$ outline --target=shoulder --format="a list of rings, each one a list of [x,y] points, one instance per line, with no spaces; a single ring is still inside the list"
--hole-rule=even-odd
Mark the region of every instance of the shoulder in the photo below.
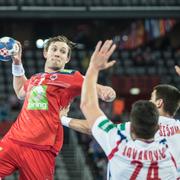
[[[63,74],[75,74],[77,71],[78,73],[78,71],[71,69],[63,69],[59,71],[58,72],[58,73]]]
[[[165,125],[169,124],[167,125],[180,125],[180,121],[177,119],[167,117],[161,116],[159,118],[159,124]]]
[[[67,75],[71,76],[81,82],[83,81],[84,77],[79,71],[70,69],[62,69],[64,70],[60,70],[58,73],[62,75]]]
[[[42,74],[45,74],[41,72],[40,73],[36,73],[31,76],[30,78],[32,78],[42,76]]]
[[[62,69],[64,70],[60,70],[59,73],[62,74],[67,74],[72,75],[70,74],[74,75],[78,75],[83,76],[79,71],[71,69]]]
[[[99,117],[98,117],[93,125],[92,130],[92,131],[98,129],[100,129],[107,132],[107,130],[110,130],[110,126],[111,127],[113,123],[104,115],[103,115]],[[115,126],[117,126],[116,124]]]

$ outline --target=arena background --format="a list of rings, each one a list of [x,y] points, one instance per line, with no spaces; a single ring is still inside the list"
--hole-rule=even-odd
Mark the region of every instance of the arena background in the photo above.
[[[149,99],[153,86],[162,83],[168,83],[180,88],[180,79],[175,72],[174,65],[180,65],[180,0],[0,0],[0,37],[7,36],[13,37],[21,42],[23,46],[23,62],[27,77],[35,73],[43,71],[44,60],[42,54],[42,42],[52,36],[62,34],[68,37],[77,43],[77,47],[73,50],[71,62],[65,67],[78,70],[84,74],[88,65],[89,59],[98,40],[112,39],[117,45],[117,49],[112,58],[117,60],[117,64],[109,70],[100,74],[99,82],[103,84],[112,86],[117,91],[117,99],[112,103],[108,103],[101,102],[101,106],[108,116],[116,123],[128,121],[129,111],[133,102],[138,99]],[[106,165],[107,161],[101,149],[92,137],[80,134],[65,128],[65,141],[63,149],[57,158],[55,180],[102,180],[106,179]],[[11,62],[0,62],[0,138],[4,135],[15,120],[21,108],[22,102],[17,99],[13,90],[11,68]],[[69,115],[78,118],[83,118],[79,108],[79,99],[78,97],[72,105]],[[16,173],[11,176],[7,177],[6,180],[14,180],[18,179],[18,174]],[[176,118],[180,118],[180,113],[177,113]]]

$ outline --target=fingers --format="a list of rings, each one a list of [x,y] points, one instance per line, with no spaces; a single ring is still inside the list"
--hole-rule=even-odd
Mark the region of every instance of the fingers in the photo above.
[[[106,55],[106,59],[110,59],[109,58],[112,54],[116,48],[116,45],[112,43],[114,42],[111,40],[106,40],[101,49],[100,52]],[[113,61],[107,62],[106,61],[105,69],[112,67],[116,62],[114,59]]]
[[[106,69],[111,67],[117,62],[114,60],[109,62],[108,62],[106,66]]]
[[[108,58],[112,55],[116,48],[116,46],[117,45],[113,44],[110,49],[107,53],[107,56]]]
[[[17,46],[15,51],[13,55],[12,56],[13,63],[17,64],[21,63],[22,47],[21,44],[19,41],[16,41],[16,46]]]
[[[20,42],[18,41],[16,41],[17,46],[18,45],[20,53],[22,51],[22,47]]]
[[[102,90],[101,95],[101,97],[100,97],[103,101],[108,102],[112,102],[116,97],[116,93],[112,88],[108,87],[104,87]]]
[[[116,45],[112,43],[114,42],[111,40],[106,40],[102,45],[102,41],[99,41],[96,46],[95,50],[92,56],[91,57],[91,61],[90,65],[97,69],[97,70],[101,70],[106,69],[113,66],[114,65],[116,61],[112,61],[108,62],[109,58],[112,54],[116,48]]]
[[[180,67],[176,65],[175,68],[176,71],[179,76],[180,76]]]
[[[102,44],[102,41],[99,41],[96,46],[94,53],[96,53],[100,51],[102,53],[109,53],[106,55],[110,56],[114,51],[116,47],[116,45],[112,43],[114,42],[111,40],[106,40],[103,45]],[[101,48],[101,44],[102,46]]]
[[[99,51],[102,44],[102,41],[99,41],[96,46],[94,53],[97,53]]]
[[[113,42],[112,40],[106,40],[100,50],[101,53],[107,53],[111,47]]]

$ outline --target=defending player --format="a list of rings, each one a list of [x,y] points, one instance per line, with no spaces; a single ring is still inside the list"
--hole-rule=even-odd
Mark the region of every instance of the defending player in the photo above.
[[[25,99],[22,109],[17,119],[9,131],[0,142],[0,176],[1,178],[11,174],[16,170],[19,170],[20,179],[24,180],[29,179],[44,179],[49,180],[53,178],[55,163],[55,158],[62,146],[63,142],[63,129],[61,124],[59,121],[59,111],[67,106],[76,96],[80,95],[82,82],[83,82],[83,76],[78,71],[72,70],[65,70],[64,68],[66,63],[70,60],[73,43],[63,36],[59,36],[49,39],[44,49],[44,56],[46,60],[45,65],[45,72],[33,75],[29,80],[25,77],[21,59],[22,48],[19,42],[20,51],[13,58],[12,72],[13,74],[13,84],[15,92],[20,99],[26,98]],[[115,97],[115,93],[113,89],[105,86],[97,85],[98,95],[101,99],[109,101]]]
[[[130,132],[132,139],[128,139],[125,135],[122,134],[121,129],[111,122],[103,113],[99,106],[97,95],[96,84],[99,72],[101,70],[111,67],[114,63],[114,61],[107,62],[116,47],[108,39],[101,47],[101,42],[98,43],[95,51],[91,59],[89,67],[87,71],[83,85],[81,97],[81,108],[88,122],[94,136],[105,152],[109,160],[109,179],[116,180],[124,180],[131,179],[129,180],[142,179],[176,179],[177,175],[176,166],[174,163],[174,158],[165,139],[161,139],[160,141],[154,141],[154,136],[158,128],[158,119],[159,115],[156,106],[151,102],[142,100],[135,103],[132,108],[130,116],[131,121]]]
[[[180,92],[176,87],[169,85],[163,84],[161,85],[155,86],[151,95],[151,102],[153,102],[156,106],[158,110],[160,116],[159,117],[159,129],[155,137],[157,139],[164,137],[167,139],[168,143],[172,148],[173,154],[174,154],[176,158],[175,159],[177,166],[178,176],[180,179],[180,158],[179,154],[180,150],[180,140],[179,142],[180,134],[179,136],[180,130],[180,121],[173,118],[180,105]],[[80,132],[88,134],[91,134],[91,131],[86,120],[83,121],[78,119],[72,119],[64,117],[62,119],[63,124],[70,127],[71,128]],[[122,133],[127,136],[127,138],[131,139],[130,132],[130,122],[129,122],[117,125],[118,128],[121,129]]]

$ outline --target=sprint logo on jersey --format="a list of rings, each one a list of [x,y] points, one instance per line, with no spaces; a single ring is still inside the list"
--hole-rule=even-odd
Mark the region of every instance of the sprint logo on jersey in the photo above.
[[[103,120],[103,121],[99,123],[98,127],[105,131],[106,132],[108,132],[113,128],[117,127],[117,125],[112,123],[110,120],[107,119]]]
[[[46,92],[47,86],[42,86],[41,85],[33,87],[30,93],[30,97],[29,97],[27,109],[30,110],[48,110],[48,101],[46,96]]]

